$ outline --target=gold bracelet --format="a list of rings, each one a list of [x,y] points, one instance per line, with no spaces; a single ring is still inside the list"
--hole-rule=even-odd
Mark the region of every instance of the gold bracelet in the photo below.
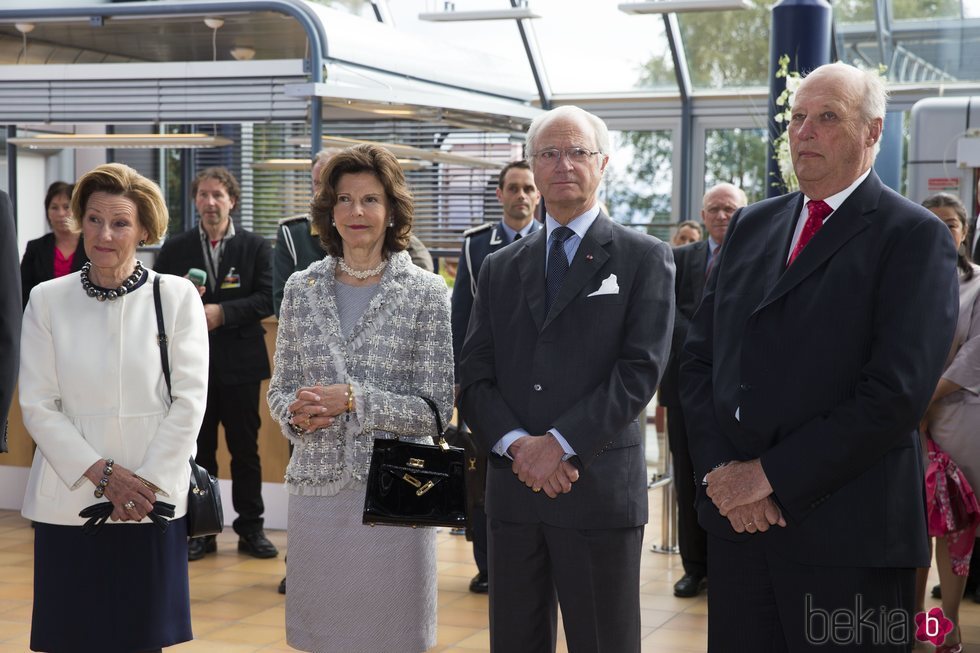
[[[149,489],[155,494],[161,494],[162,490],[157,486],[143,477],[136,475],[137,480],[139,480],[145,487]]]
[[[353,389],[352,384],[348,384],[347,397],[347,401],[346,412],[348,413],[353,412],[354,408],[354,400]]]

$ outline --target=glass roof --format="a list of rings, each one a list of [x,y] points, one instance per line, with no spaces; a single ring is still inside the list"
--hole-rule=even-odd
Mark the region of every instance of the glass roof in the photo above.
[[[589,2],[562,0],[533,0],[529,3],[532,11],[542,18],[525,21],[532,39],[539,49],[548,86],[552,94],[604,93],[630,91],[638,88],[677,91],[662,21],[659,16],[630,16],[619,11],[615,1]],[[397,29],[437,37],[441,40],[492,53],[507,61],[507,66],[526,71],[529,91],[535,90],[532,74],[518,28],[513,20],[435,23],[419,20],[418,13],[442,11],[443,0],[390,0],[387,4]],[[454,0],[455,11],[468,11],[511,8],[509,0]],[[645,67],[652,59],[666,64],[652,75]]]
[[[839,55],[844,60],[869,66],[884,65],[891,81],[915,84],[973,82],[980,80],[980,0],[892,0],[881,15],[875,15],[879,3],[872,0],[842,0],[835,8],[836,44]]]
[[[543,76],[550,94],[575,96],[641,92],[678,93],[663,15],[628,15],[618,10],[619,0],[528,0],[528,7],[541,18],[524,21],[539,53]],[[836,45],[839,58],[868,66],[885,64],[893,81],[920,83],[980,82],[980,0],[831,0],[834,12]],[[750,0],[752,8],[742,11],[719,11],[676,14],[693,93],[749,90],[762,93],[768,85],[770,12],[773,0]],[[510,70],[530,70],[515,20],[433,23],[418,20],[418,13],[444,10],[444,0],[375,0],[374,4],[388,9],[398,29],[431,36],[498,56]],[[467,11],[511,8],[511,0],[453,0],[455,11]],[[534,91],[532,75],[527,76],[528,90]],[[320,0],[329,4],[343,0]]]
[[[753,0],[756,4],[752,9],[737,11],[705,12],[679,14],[678,18],[694,91],[715,91],[764,86],[768,84],[770,20],[770,3]],[[748,33],[753,38],[741,38]]]
[[[539,77],[546,97],[559,96],[566,100],[613,94],[671,96],[679,93],[663,15],[629,15],[618,10],[619,0],[528,0],[528,6],[540,19],[429,23],[419,19],[419,13],[444,11],[445,0],[308,0],[348,15],[335,19],[323,18],[328,29],[341,22],[342,37],[332,33],[334,52],[361,52],[357,59],[416,78],[427,79],[419,70],[439,71],[441,77],[454,76],[454,84],[494,92],[494,87],[517,91],[509,97],[537,98]],[[229,12],[215,42],[217,56],[200,17],[168,16],[149,25],[136,21],[109,21],[99,32],[79,28],[73,20],[40,22],[26,40],[11,24],[0,24],[0,63],[50,63],[229,59],[232,48],[245,45],[254,50],[255,60],[302,58],[307,52],[305,36],[295,23],[272,11]],[[833,0],[835,48],[840,59],[869,66],[884,64],[892,81],[925,86],[980,82],[980,0]],[[693,93],[698,94],[725,92],[763,94],[768,86],[770,13],[773,0],[751,0],[750,10],[675,14]],[[3,0],[3,9],[90,5],[98,0]],[[506,9],[523,0],[452,0],[456,11]],[[179,5],[179,0],[161,0],[160,4]],[[377,27],[378,16],[389,25]]]

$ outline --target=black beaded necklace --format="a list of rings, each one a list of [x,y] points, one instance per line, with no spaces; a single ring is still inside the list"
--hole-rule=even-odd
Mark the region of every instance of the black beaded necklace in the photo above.
[[[80,274],[80,278],[82,286],[87,295],[96,299],[101,302],[108,300],[112,301],[128,293],[137,285],[144,275],[145,271],[142,265],[141,261],[137,260],[134,272],[118,287],[114,289],[104,289],[94,285],[90,280],[89,275],[91,267],[91,262],[86,262],[81,269]]]

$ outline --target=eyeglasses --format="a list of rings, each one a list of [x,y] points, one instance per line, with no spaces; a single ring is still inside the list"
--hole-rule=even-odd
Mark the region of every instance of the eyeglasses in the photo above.
[[[542,162],[557,165],[563,156],[568,160],[577,164],[581,164],[589,161],[594,155],[602,153],[599,151],[590,151],[584,148],[577,147],[563,149],[553,148],[547,148],[539,151],[531,155],[532,158],[536,158]]]

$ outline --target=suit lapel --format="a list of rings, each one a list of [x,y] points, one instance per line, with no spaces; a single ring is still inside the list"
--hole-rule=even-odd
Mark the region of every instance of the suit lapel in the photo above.
[[[540,229],[522,239],[517,246],[522,248],[518,258],[519,273],[521,278],[521,285],[530,311],[539,332],[543,329],[545,318],[546,293],[545,288],[545,262],[546,230]]]
[[[560,314],[598,272],[609,256],[604,246],[612,240],[611,222],[601,211],[580,243],[563,284],[541,328],[542,331]],[[544,286],[544,279],[542,275],[542,289]]]
[[[691,281],[693,288],[692,296],[700,299],[706,283],[706,277],[705,275],[709,250],[709,243],[705,240],[695,245],[692,254],[687,260],[687,276]]]
[[[776,249],[777,242],[770,241],[768,255],[770,259],[770,279],[780,268],[784,270],[769,291],[759,308],[763,308],[785,294],[799,284],[835,254],[838,249],[857,234],[870,226],[868,214],[876,210],[880,189],[880,182],[873,172],[845,201],[803,249],[790,267],[786,269],[785,264],[788,254],[789,239],[796,224],[792,218],[798,216],[802,206],[802,194],[797,202],[792,204],[795,210],[787,221],[790,234],[789,238],[785,238],[781,249]],[[770,236],[782,232],[777,226]],[[784,214],[780,213],[780,221],[785,220]]]
[[[786,271],[786,262],[790,245],[798,217],[802,208],[803,200],[803,193],[797,193],[795,199],[791,199],[785,203],[781,209],[775,212],[770,222],[765,251],[768,263],[765,284],[766,295],[771,294],[774,288]]]

